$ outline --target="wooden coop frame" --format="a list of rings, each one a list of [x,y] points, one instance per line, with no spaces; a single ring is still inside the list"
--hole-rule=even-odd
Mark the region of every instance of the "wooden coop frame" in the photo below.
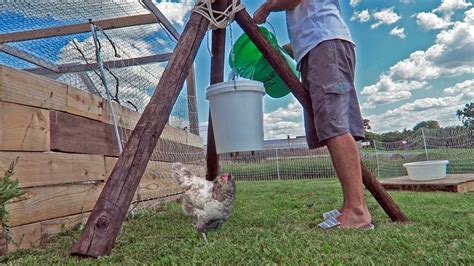
[[[99,69],[98,63],[82,64],[63,64],[59,65],[53,64],[39,57],[7,44],[13,42],[32,40],[89,32],[90,32],[90,22],[62,26],[58,26],[41,29],[30,30],[0,34],[0,51],[4,52],[20,59],[38,66],[37,68],[22,69],[32,73],[54,78],[61,74],[72,73],[78,73],[89,91],[94,92],[93,86],[89,79],[85,78],[83,72]],[[105,30],[159,23],[165,28],[176,41],[180,38],[180,34],[166,17],[151,0],[142,0],[142,2],[150,12],[149,14],[134,15],[128,16],[94,21],[94,24]],[[190,132],[199,136],[199,125],[197,113],[197,108],[195,74],[194,66],[192,66],[186,78],[187,85],[188,105]],[[104,61],[103,66],[118,68],[170,61],[172,53],[161,54],[117,60]]]
[[[111,173],[79,238],[71,251],[72,255],[95,258],[110,254],[138,185],[154,148],[167,122],[168,118],[186,79],[188,80],[189,111],[196,111],[195,88],[193,62],[199,47],[208,29],[209,21],[200,14],[193,12],[180,36],[160,11],[148,0],[143,0],[152,13],[148,14],[96,21],[94,23],[103,29],[112,29],[160,22],[178,41],[173,53],[138,58],[134,58],[133,62],[143,63],[169,61],[156,88],[155,92],[140,118]],[[55,65],[8,45],[8,42],[36,39],[85,32],[89,32],[89,23],[3,34],[0,34],[0,50],[41,67],[43,69],[28,69],[30,72],[47,75],[76,72],[97,68],[97,64],[69,65]],[[303,85],[290,69],[281,55],[271,46],[247,11],[243,9],[235,14],[235,20],[255,44],[309,114],[312,105],[304,99],[305,91]],[[396,222],[408,222],[409,220],[403,213],[395,202],[366,166],[361,161],[363,183],[392,220]],[[222,82],[224,78],[224,58],[226,29],[215,29],[212,34],[211,84]],[[211,116],[209,116],[207,157],[207,179],[212,180],[219,171],[219,158],[216,152]],[[231,0],[216,0],[212,7],[216,10],[224,10],[229,4]],[[198,124],[197,120],[189,122]],[[105,65],[114,62],[104,62]]]

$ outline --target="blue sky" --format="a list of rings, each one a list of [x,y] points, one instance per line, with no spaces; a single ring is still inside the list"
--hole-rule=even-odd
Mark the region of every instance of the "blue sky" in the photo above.
[[[390,0],[386,1],[364,0],[341,0],[342,13],[355,41],[357,57],[356,86],[364,117],[370,119],[374,132],[409,129],[422,120],[439,120],[442,126],[460,125],[455,111],[474,99],[474,6],[472,0]],[[279,99],[265,98],[265,137],[270,139],[304,134],[301,108],[292,95]],[[206,134],[208,111],[208,103],[205,98],[205,88],[209,85],[210,57],[208,49],[210,38],[205,38],[200,48],[195,62],[199,116],[202,134]],[[122,47],[135,56],[160,52],[160,47],[169,40],[163,32],[150,32],[142,36],[119,36]],[[59,23],[67,24],[72,19],[79,19],[72,13],[59,20],[43,13],[31,18],[13,14],[7,9],[4,17],[15,22],[2,25],[3,31],[19,30],[34,24],[44,27]],[[158,6],[179,30],[182,30],[193,4],[193,0],[158,0]],[[68,41],[58,38],[58,42],[51,46],[24,42],[17,45],[41,56],[47,55],[49,60],[58,63],[59,54]],[[288,43],[288,37],[284,12],[272,13],[268,19],[273,26],[280,44]],[[263,1],[242,0],[251,15]],[[18,67],[31,67],[31,65],[22,65],[9,56],[3,56],[0,61]],[[233,22],[232,30],[234,42],[242,33],[241,29]],[[88,35],[76,36],[86,48]],[[127,2],[121,5],[136,8],[142,8],[135,2]],[[226,58],[232,43],[228,29]],[[230,71],[226,59],[226,76]],[[58,12],[53,5],[51,12]]]

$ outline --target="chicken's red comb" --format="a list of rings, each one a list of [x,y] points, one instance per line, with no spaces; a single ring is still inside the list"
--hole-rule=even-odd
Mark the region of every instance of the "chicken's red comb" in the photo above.
[[[231,177],[230,173],[225,173],[221,174],[222,181],[223,180],[226,182],[230,180],[231,178]]]

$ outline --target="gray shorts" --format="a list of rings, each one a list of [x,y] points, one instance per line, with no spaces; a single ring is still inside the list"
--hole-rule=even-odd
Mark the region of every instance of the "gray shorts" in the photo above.
[[[365,133],[363,122],[357,97],[354,85],[355,57],[354,44],[343,40],[335,39],[322,42],[310,51],[301,61],[301,71],[304,87],[309,91],[310,99],[312,104],[314,119],[305,113],[305,126],[306,136],[309,148],[313,149],[324,146],[328,140],[334,137],[348,133],[352,134],[355,140],[359,140],[364,139]]]

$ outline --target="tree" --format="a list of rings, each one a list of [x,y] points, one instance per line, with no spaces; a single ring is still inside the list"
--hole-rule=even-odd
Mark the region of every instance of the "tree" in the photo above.
[[[397,131],[392,131],[384,133],[381,134],[382,140],[384,142],[391,142],[400,141],[404,139],[404,137],[402,133],[400,131],[396,130]]]
[[[367,132],[367,130],[371,130],[370,121],[369,119],[363,119],[363,122],[364,128]]]
[[[423,121],[419,123],[414,126],[413,131],[416,131],[421,128],[436,129],[437,129],[441,128],[439,122],[434,120],[426,120],[428,121]]]
[[[471,103],[466,104],[462,110],[457,110],[457,114],[458,118],[462,123],[463,125],[467,127],[471,125],[474,125],[474,102],[469,102]]]

